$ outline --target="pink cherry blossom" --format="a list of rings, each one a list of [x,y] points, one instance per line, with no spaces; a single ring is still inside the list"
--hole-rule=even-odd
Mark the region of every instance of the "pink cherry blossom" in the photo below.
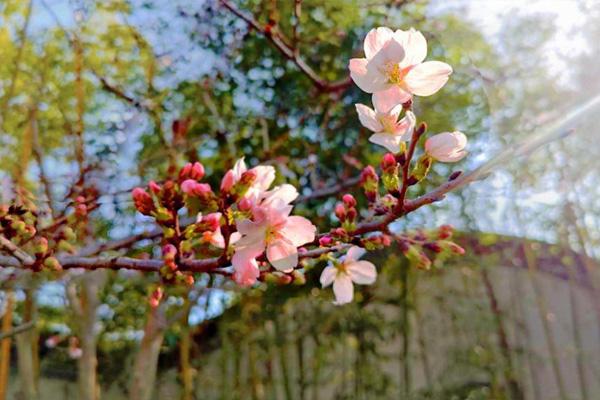
[[[377,93],[373,95],[374,110],[362,104],[355,105],[361,124],[375,133],[369,137],[369,141],[384,147],[390,152],[397,153],[400,151],[400,143],[410,139],[416,123],[416,117],[411,111],[407,111],[405,117],[398,121],[398,118],[403,107],[400,104],[390,108],[383,96]]]
[[[444,132],[433,136],[427,139],[425,143],[425,150],[427,154],[439,161],[444,162],[456,162],[465,157],[467,153],[464,149],[467,143],[467,137],[462,133],[458,131],[453,132]]]
[[[298,196],[296,189],[290,185],[284,184],[264,194],[252,211],[253,218],[237,222],[237,228],[242,237],[236,244],[236,254],[241,253],[238,257],[234,256],[232,262],[237,271],[236,261],[242,264],[247,263],[249,258],[255,257],[266,250],[267,259],[276,269],[287,272],[291,271],[298,263],[298,247],[313,241],[315,237],[316,228],[310,221],[303,217],[290,215],[293,206],[289,204]]]
[[[353,283],[365,285],[369,285],[374,283],[377,276],[377,272],[375,267],[371,262],[358,260],[366,253],[366,250],[357,246],[353,246],[348,251],[345,257],[338,263],[330,263],[323,271],[320,277],[320,282],[324,288],[332,284],[334,293],[336,299],[334,303],[338,305],[345,304],[351,302],[353,298]]]
[[[365,58],[355,58],[350,60],[349,67],[352,79],[362,90],[368,93],[384,92],[388,101],[398,104],[408,101],[413,95],[424,96],[432,95],[444,86],[453,70],[448,64],[438,61],[431,61],[423,62],[427,54],[427,43],[425,38],[420,32],[413,29],[406,31],[398,30],[394,32],[387,27],[373,28],[366,36],[364,43]]]
[[[270,186],[275,178],[275,169],[271,166],[261,166],[259,165],[249,170],[254,172],[255,178],[252,184],[243,197],[255,202]],[[227,172],[223,178],[221,185],[221,190],[228,193],[234,185],[239,182],[243,175],[248,169],[242,156],[235,164],[233,168]]]

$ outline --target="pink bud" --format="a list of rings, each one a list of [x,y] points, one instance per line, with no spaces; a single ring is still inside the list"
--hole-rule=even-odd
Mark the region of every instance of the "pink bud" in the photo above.
[[[238,203],[238,209],[243,212],[248,211],[252,208],[252,202],[247,198],[242,198]]]
[[[85,202],[85,198],[82,196],[77,196],[75,200],[76,203],[83,203]]]
[[[220,188],[222,192],[227,193],[229,193],[235,183],[235,177],[233,171],[229,170],[224,176],[222,180]]]
[[[191,173],[191,177],[192,179],[201,180],[204,176],[205,174],[205,170],[202,164],[198,162],[195,162],[192,167]]]
[[[191,179],[187,179],[181,184],[181,188],[184,193],[190,196],[201,197],[207,197],[212,191],[210,185],[205,183],[199,183]]]
[[[346,210],[343,204],[341,203],[337,203],[334,211],[337,218],[341,221],[345,221],[346,217]]]
[[[433,136],[427,139],[425,143],[425,150],[428,155],[442,162],[456,162],[462,159],[467,154],[464,149],[467,143],[467,139],[465,135],[458,131],[453,132],[444,132]]]
[[[373,180],[377,182],[379,178],[374,168],[370,165],[369,165],[363,169],[361,173],[361,184],[365,184],[367,180]]]
[[[324,246],[325,247],[330,246],[333,242],[333,238],[327,234],[319,239],[319,242],[320,246]]]
[[[191,170],[192,168],[192,164],[190,163],[188,163],[180,170],[179,175],[179,180],[180,182],[191,178],[190,175]]]
[[[452,237],[453,232],[454,228],[450,225],[443,225],[438,228],[438,238],[441,239],[448,239]]]
[[[160,185],[158,185],[155,181],[151,180],[148,185],[149,188],[152,193],[156,194],[156,195],[160,193],[161,189]]]
[[[154,206],[153,201],[150,195],[143,189],[138,187],[132,191],[132,195],[135,207],[141,213],[145,215],[149,215],[154,210]]]
[[[240,183],[243,185],[250,185],[255,181],[257,176],[256,172],[252,170],[249,170],[244,172],[241,176]]]
[[[80,217],[83,217],[87,215],[87,206],[84,204],[78,204],[75,209],[75,214]]]
[[[350,194],[345,194],[342,199],[347,208],[351,208],[355,207],[357,203],[356,202],[355,198]]]
[[[211,231],[213,232],[220,228],[220,213],[212,213],[210,214],[206,214],[208,215],[202,217],[202,223],[206,224],[206,228]]]
[[[177,254],[177,250],[175,246],[172,244],[166,244],[162,249],[163,258],[166,260],[172,260],[174,259],[176,254]]]
[[[381,162],[381,167],[383,171],[388,172],[393,172],[393,171],[396,167],[396,160],[395,156],[391,153],[386,153],[383,158]]]

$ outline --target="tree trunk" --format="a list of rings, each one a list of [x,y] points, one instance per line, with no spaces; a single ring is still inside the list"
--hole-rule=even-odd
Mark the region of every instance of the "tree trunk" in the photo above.
[[[17,357],[20,386],[20,395],[23,400],[34,400],[39,397],[38,390],[38,335],[34,325],[32,328],[16,335]],[[28,323],[35,320],[35,306],[34,297],[35,293],[33,289],[29,288],[26,292],[23,323]]]
[[[8,376],[10,372],[10,348],[11,338],[8,337],[0,341],[0,400],[5,400],[8,389]],[[6,306],[4,315],[2,321],[2,333],[8,333],[12,328],[12,323],[14,300],[14,295],[11,289],[6,292]]]
[[[97,353],[96,349],[97,341],[97,333],[95,330],[97,308],[100,306],[99,293],[106,279],[106,271],[99,270],[86,273],[81,280],[81,292],[78,297],[74,284],[70,284],[67,290],[68,297],[75,316],[75,321],[74,325],[78,336],[82,354],[78,361],[78,376],[79,400],[98,400],[100,397],[100,390],[97,378]]]
[[[150,400],[155,384],[159,354],[163,339],[166,327],[164,303],[150,310],[144,331],[144,335],[134,361],[131,385],[129,395],[130,400]]]

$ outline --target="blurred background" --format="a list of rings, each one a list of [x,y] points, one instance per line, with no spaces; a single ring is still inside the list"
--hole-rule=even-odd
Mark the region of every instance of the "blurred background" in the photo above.
[[[415,111],[433,133],[460,129],[468,135],[470,156],[453,168],[468,171],[481,167],[482,179],[449,195],[445,201],[423,208],[395,224],[396,231],[454,225],[457,241],[467,249],[464,257],[437,260],[428,272],[411,267],[395,246],[369,256],[381,273],[375,286],[358,288],[354,304],[333,307],[331,292],[318,286],[319,265],[307,273],[307,285],[287,287],[261,285],[244,291],[218,279],[200,275],[191,291],[170,289],[163,323],[149,324],[148,294],[158,277],[122,271],[70,272],[59,275],[14,275],[12,268],[0,268],[2,333],[31,320],[33,328],[0,340],[0,399],[81,399],[77,386],[81,346],[92,346],[97,352],[100,399],[135,399],[131,384],[135,354],[145,345],[154,346],[158,377],[149,383],[152,399],[484,399],[600,399],[600,201],[598,148],[600,115],[600,2],[586,0],[231,0],[242,16],[285,35],[312,70],[327,83],[346,79],[348,58],[362,56],[362,39],[371,27],[417,28],[427,35],[429,58],[449,63],[455,70],[448,84],[436,95],[415,100]],[[367,141],[368,133],[359,125],[353,103],[370,103],[369,97],[352,84],[336,91],[323,90],[299,70],[293,55],[285,55],[245,20],[215,0],[0,0],[0,198],[4,204],[21,195],[33,200],[49,219],[70,207],[69,190],[82,176],[100,193],[99,208],[93,212],[88,241],[116,240],[153,228],[148,219],[134,212],[129,190],[169,174],[169,162],[202,161],[213,184],[242,155],[251,166],[262,162],[276,167],[279,181],[293,183],[304,196],[355,177],[365,164],[377,163],[383,152]],[[295,208],[323,229],[335,221],[331,211],[340,193],[303,202]],[[157,252],[156,242],[151,240],[109,254],[145,255]],[[438,163],[423,192],[446,180],[451,169]],[[77,296],[83,296],[84,311],[76,309]],[[365,203],[357,188],[346,189]]]

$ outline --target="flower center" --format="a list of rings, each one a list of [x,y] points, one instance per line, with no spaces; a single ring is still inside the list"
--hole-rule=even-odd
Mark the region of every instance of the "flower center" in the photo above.
[[[393,133],[395,129],[396,122],[394,117],[390,115],[381,115],[377,118],[383,127],[383,131],[389,133]]]
[[[279,236],[278,229],[274,226],[269,226],[266,231],[265,241],[268,245],[269,244],[273,242],[277,239],[279,238]]]
[[[385,68],[386,73],[389,82],[398,85],[402,85],[405,77],[408,73],[412,67],[401,68],[398,63],[388,63]]]

